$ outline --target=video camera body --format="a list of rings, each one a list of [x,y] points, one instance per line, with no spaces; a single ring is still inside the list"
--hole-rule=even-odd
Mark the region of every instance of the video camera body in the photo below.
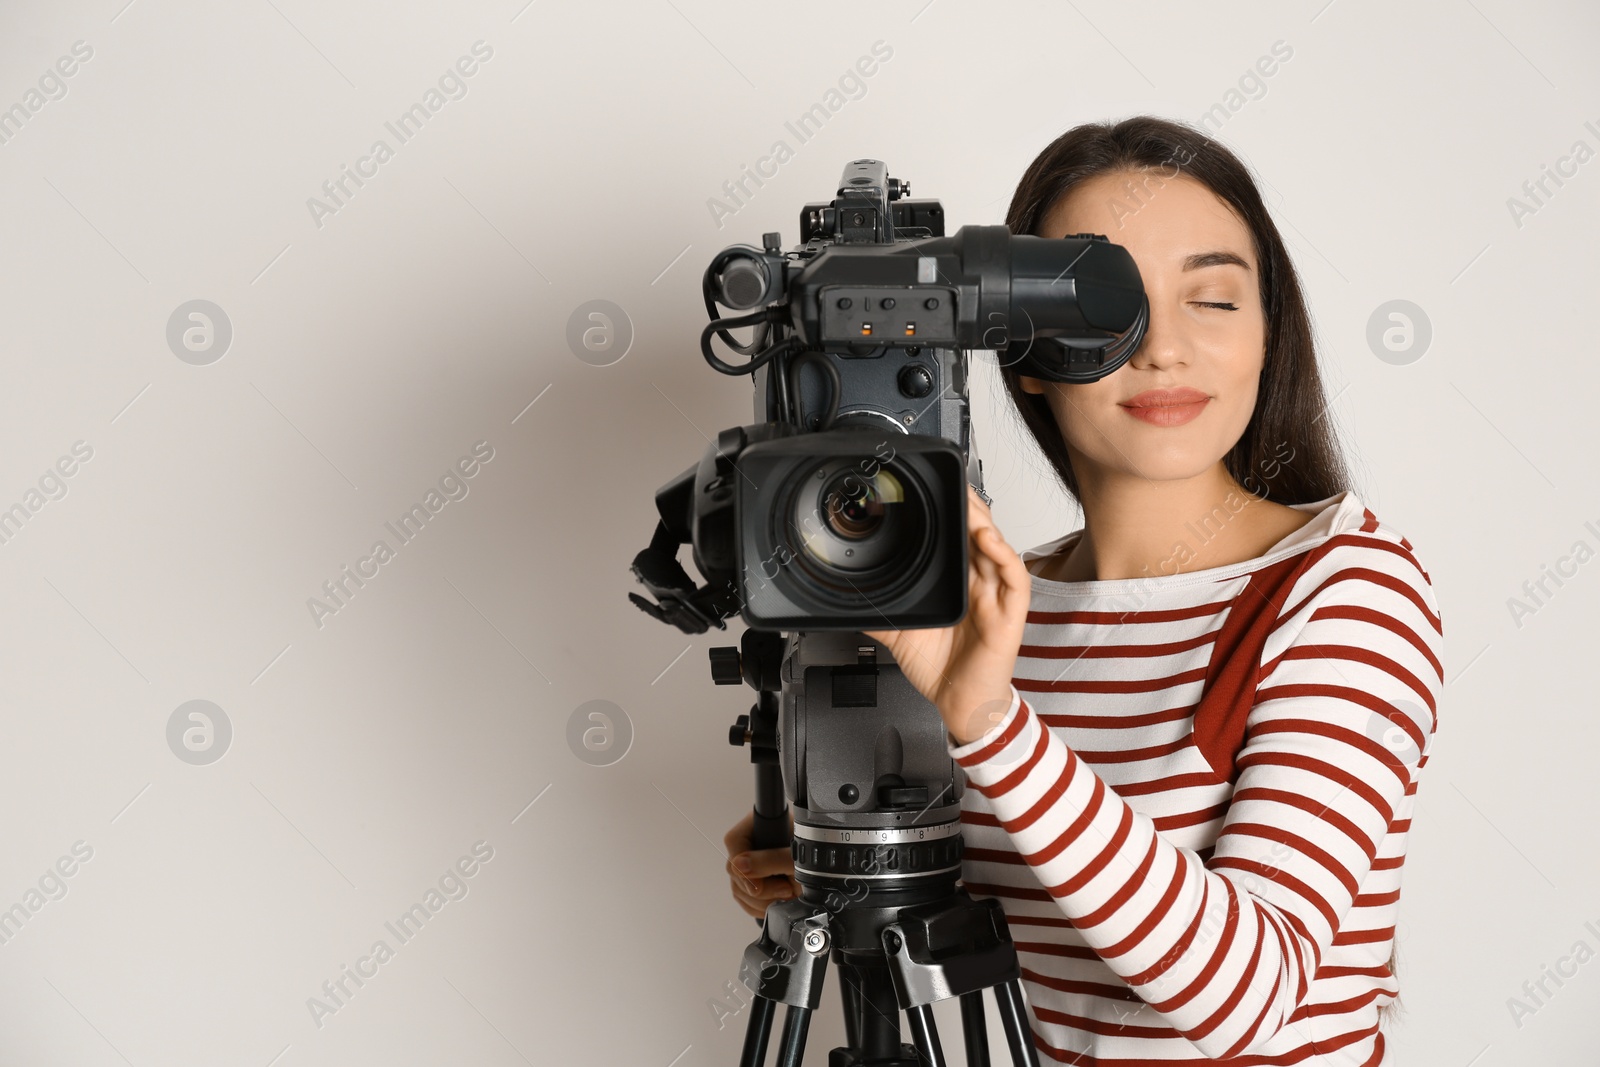
[[[945,237],[943,208],[936,199],[909,199],[909,184],[889,176],[884,162],[862,158],[846,165],[835,200],[807,204],[800,215],[800,247],[784,253],[779,233],[764,234],[762,246],[732,245],[712,259],[702,282],[709,323],[701,335],[702,354],[715,370],[754,378],[756,423],[722,431],[700,461],[657,492],[658,530],[631,568],[658,602],[630,593],[640,609],[695,634],[738,612],[750,627],[769,630],[849,631],[953,625],[967,610],[966,482],[988,500],[971,434],[967,350],[991,350],[1032,377],[1065,382],[1094,381],[1123,365],[1141,341],[1149,312],[1138,271],[1128,251],[1095,234],[1050,238],[1011,234],[1004,225],[966,226]],[[697,589],[675,557],[686,542],[707,585]],[[731,365],[712,352],[712,335],[750,360]],[[727,331],[753,326],[752,340],[740,344]],[[721,318],[717,304],[743,314]]]

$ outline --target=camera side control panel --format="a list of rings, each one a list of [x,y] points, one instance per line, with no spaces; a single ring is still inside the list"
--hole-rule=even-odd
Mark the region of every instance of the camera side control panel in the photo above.
[[[839,285],[825,287],[820,293],[821,343],[828,344],[955,345],[956,341],[956,303],[954,291],[917,286],[860,286]]]

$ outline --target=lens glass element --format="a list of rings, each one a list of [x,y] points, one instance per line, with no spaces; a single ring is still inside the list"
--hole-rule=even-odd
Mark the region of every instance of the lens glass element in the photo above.
[[[815,491],[796,493],[792,527],[805,557],[831,571],[861,574],[897,561],[904,566],[917,556],[928,531],[921,508],[911,498],[903,481],[883,465],[836,460],[815,469],[806,481]]]

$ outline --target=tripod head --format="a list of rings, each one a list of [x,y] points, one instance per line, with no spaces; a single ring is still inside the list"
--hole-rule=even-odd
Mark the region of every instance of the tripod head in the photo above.
[[[944,1062],[930,1006],[938,1000],[961,996],[969,1064],[988,1064],[982,990],[994,987],[1014,1063],[1037,1064],[1018,985],[1020,970],[1002,909],[993,898],[975,902],[959,884],[963,846],[959,820],[964,778],[949,755],[941,718],[904,677],[887,650],[861,633],[784,634],[747,629],[740,645],[711,649],[712,679],[718,684],[748,683],[759,692],[757,702],[729,731],[730,744],[748,746],[757,777],[752,845],[760,849],[791,845],[800,896],[768,906],[759,938],[746,949],[739,977],[757,998],[746,1033],[743,1067],[763,1065],[776,1002],[787,1004],[780,1065],[799,1067],[811,1011],[817,1009],[829,959],[838,967],[849,1045],[830,1054],[829,1067],[920,1067]],[[899,1016],[904,1010],[916,1045],[901,1045]],[[792,838],[786,807],[794,803]]]
[[[942,721],[896,666],[886,649],[861,633],[828,632],[785,635],[746,630],[741,647],[712,649],[713,680],[720,685],[751,681],[777,714],[764,712],[760,701],[729,735],[733,744],[749,744],[758,777],[781,774],[780,798],[794,803],[796,877],[801,884],[838,890],[840,883],[854,878],[896,888],[943,875],[953,884],[960,865],[959,812],[964,779],[948,752]],[[765,811],[757,803],[755,846],[776,847],[784,843],[788,823],[781,803]],[[773,799],[767,789],[758,789],[758,799]],[[783,837],[764,841],[776,829]]]

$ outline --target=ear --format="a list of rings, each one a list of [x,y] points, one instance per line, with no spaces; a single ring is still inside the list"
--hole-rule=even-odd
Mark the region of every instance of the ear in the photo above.
[[[1019,375],[1018,380],[1024,392],[1029,394],[1040,395],[1044,394],[1044,383],[1039,379],[1027,376]]]

